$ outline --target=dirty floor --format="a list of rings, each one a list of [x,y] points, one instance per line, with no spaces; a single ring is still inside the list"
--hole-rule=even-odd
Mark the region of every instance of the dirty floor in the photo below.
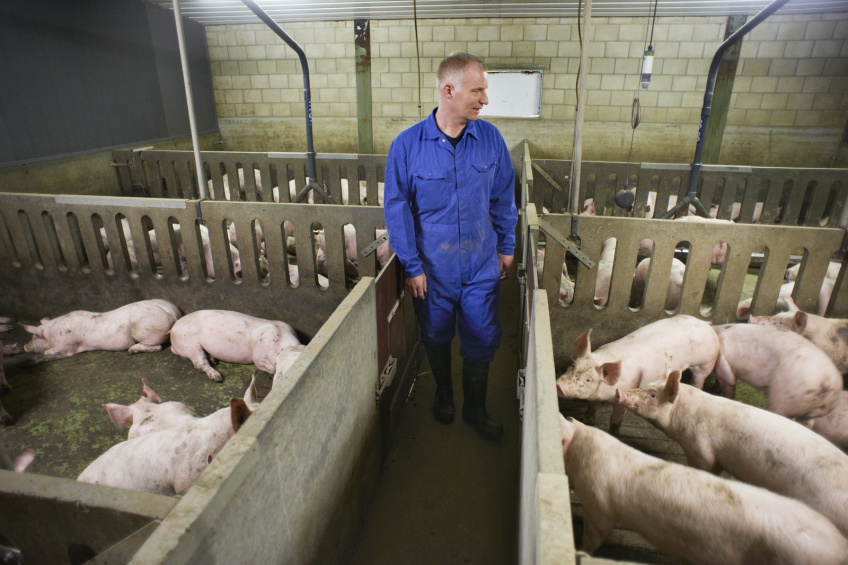
[[[224,377],[224,383],[215,383],[184,358],[172,355],[167,345],[163,351],[130,355],[126,352],[87,352],[65,359],[34,365],[28,364],[33,355],[6,356],[3,361],[6,377],[12,389],[0,397],[4,409],[17,419],[15,424],[0,428],[0,435],[11,458],[30,447],[37,455],[27,471],[37,474],[74,479],[96,458],[117,443],[126,440],[129,426],[120,430],[110,420],[103,403],[132,404],[141,397],[143,377],[164,401],[180,401],[192,408],[198,415],[204,416],[227,406],[230,397],[242,397],[253,373],[257,374],[257,388],[261,399],[270,389],[271,375],[258,371],[254,365],[232,365],[221,362],[216,367]],[[14,330],[0,334],[0,340],[5,344],[27,342],[27,335],[18,325]]]
[[[504,327],[504,340],[490,371],[487,406],[491,416],[504,425],[505,435],[498,443],[485,440],[461,420],[462,392],[462,367],[458,339],[454,340],[452,368],[457,419],[450,425],[439,424],[432,417],[431,406],[436,386],[425,360],[400,420],[395,441],[384,464],[379,484],[362,527],[358,542],[349,559],[349,565],[420,565],[512,564],[516,563],[520,438],[516,384],[519,348],[518,325],[518,284],[514,277],[501,288],[501,316]]]

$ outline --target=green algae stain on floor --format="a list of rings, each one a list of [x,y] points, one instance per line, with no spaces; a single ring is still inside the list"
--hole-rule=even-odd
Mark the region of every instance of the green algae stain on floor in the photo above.
[[[126,439],[129,426],[119,430],[110,420],[102,404],[111,403],[130,405],[141,397],[143,377],[164,401],[181,401],[203,417],[227,406],[231,397],[242,398],[254,372],[259,378],[268,376],[258,371],[254,365],[234,365],[221,362],[215,367],[224,377],[224,383],[215,383],[184,358],[173,355],[167,348],[160,352],[130,355],[125,352],[88,352],[66,359],[26,367],[25,362],[29,355],[5,358],[6,377],[13,389],[2,397],[3,407],[18,420],[14,425],[0,428],[0,435],[12,459],[26,448],[32,448],[37,456],[27,471],[38,474],[74,479],[95,459],[114,445]]]
[[[751,406],[766,409],[768,402],[767,397],[753,387],[745,383],[737,381],[735,400]]]

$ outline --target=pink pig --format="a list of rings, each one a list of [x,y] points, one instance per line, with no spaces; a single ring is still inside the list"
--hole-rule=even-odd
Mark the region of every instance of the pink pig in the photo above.
[[[34,361],[38,362],[66,358],[82,352],[95,350],[116,351],[126,350],[130,353],[159,351],[173,325],[181,316],[179,309],[171,303],[159,298],[132,303],[109,312],[102,313],[75,311],[51,320],[43,318],[40,326],[23,326],[26,331],[33,335],[32,340],[24,346],[24,351],[37,353]]]
[[[147,386],[146,379],[142,379],[143,389],[141,398],[135,403],[129,406],[125,406],[111,403],[103,405],[106,409],[112,422],[119,428],[123,428],[127,423],[131,424],[127,439],[139,437],[181,425],[200,417],[185,405],[179,402],[169,402],[163,403],[157,393]]]
[[[759,325],[771,326],[788,330],[804,337],[826,353],[842,374],[848,373],[848,319],[831,319],[803,312],[799,310],[792,299],[788,297],[790,311],[777,314],[773,316],[750,316],[747,323]]]
[[[638,533],[662,551],[696,565],[749,565],[753,563],[809,563],[835,565],[848,563],[848,542],[828,520],[802,503],[749,485],[719,478],[705,472],[661,460],[637,451],[603,432],[559,415],[566,473],[583,506],[584,530],[581,549],[591,555],[612,532],[617,523]]]
[[[705,379],[712,371],[719,355],[719,341],[708,324],[689,315],[679,315],[674,317],[653,322],[618,340],[607,344],[592,352],[590,341],[591,330],[577,339],[573,345],[574,363],[557,381],[559,397],[585,399],[590,401],[583,422],[592,423],[598,402],[613,402],[616,388],[630,389],[664,378],[670,370],[683,370],[690,368],[693,372],[695,386],[701,388]],[[610,421],[610,434],[617,434],[626,409],[615,405]]]
[[[192,361],[195,367],[203,371],[215,382],[223,382],[220,373],[212,368],[207,359],[207,353],[213,358],[230,363],[249,364],[254,363],[259,369],[271,374],[275,373],[277,356],[287,346],[301,345],[296,334],[290,325],[280,321],[265,320],[237,312],[218,310],[202,310],[187,315],[178,321],[171,330],[171,351]]]
[[[668,311],[673,311],[679,304],[683,281],[686,269],[686,265],[680,260],[673,258],[669,277],[669,281],[664,309]],[[651,259],[647,257],[637,265],[631,287],[631,295],[630,302],[632,308],[642,304],[643,295],[650,267]]]
[[[834,410],[827,415],[823,417],[812,420],[812,430],[820,435],[844,451],[848,452],[848,391],[842,390],[839,394],[838,402]]]
[[[728,398],[734,398],[736,379],[743,380],[768,396],[768,410],[789,418],[795,418],[801,421],[824,416],[835,408],[843,383],[841,373],[827,355],[807,340],[794,333],[773,327],[747,324],[729,324],[712,327],[719,339],[721,349],[715,368],[720,386]]]
[[[181,495],[185,493],[230,439],[258,406],[255,386],[252,381],[243,399],[230,399],[229,407],[220,410],[204,418],[198,418],[180,426],[125,441],[115,445],[89,465],[78,477],[78,481],[165,495]]]
[[[844,487],[848,482],[848,457],[829,441],[803,426],[773,413],[735,401],[711,395],[679,382],[681,372],[673,371],[665,382],[659,381],[634,390],[616,390],[616,402],[633,411],[681,445],[690,466],[709,472],[720,473],[723,469],[740,480],[801,501],[828,518],[844,535],[848,535],[848,491]]]

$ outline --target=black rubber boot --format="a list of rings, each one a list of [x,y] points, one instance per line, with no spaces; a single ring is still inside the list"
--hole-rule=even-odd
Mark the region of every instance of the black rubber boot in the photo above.
[[[463,421],[475,428],[479,435],[490,440],[499,440],[503,434],[503,427],[488,416],[486,409],[486,398],[489,367],[489,363],[473,362],[464,359],[463,372],[463,389],[464,395],[463,412]]]
[[[449,424],[454,421],[455,411],[453,396],[451,365],[451,345],[449,343],[442,346],[426,348],[429,362],[437,387],[432,409],[434,418],[440,423]]]

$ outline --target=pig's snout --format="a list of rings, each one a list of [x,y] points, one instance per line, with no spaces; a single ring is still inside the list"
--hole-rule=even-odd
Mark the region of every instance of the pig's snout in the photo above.
[[[620,389],[615,390],[614,402],[615,404],[624,406],[626,408],[634,409],[636,404],[633,397],[626,392]]]

